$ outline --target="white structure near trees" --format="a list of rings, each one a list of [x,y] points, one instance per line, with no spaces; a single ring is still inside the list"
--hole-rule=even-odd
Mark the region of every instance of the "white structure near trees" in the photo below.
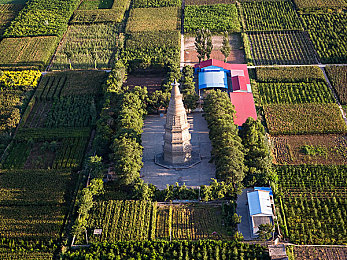
[[[257,236],[258,227],[262,224],[273,224],[273,212],[271,203],[270,192],[268,191],[261,190],[257,190],[252,192],[247,193],[248,204],[251,221],[252,229],[252,236],[255,237]]]

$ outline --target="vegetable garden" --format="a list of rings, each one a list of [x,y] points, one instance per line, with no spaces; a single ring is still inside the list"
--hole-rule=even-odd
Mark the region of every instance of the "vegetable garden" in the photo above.
[[[316,52],[306,32],[296,31],[289,31],[285,32],[256,32],[247,34],[250,40],[251,51],[254,65],[286,65],[309,64],[314,64],[318,63]]]

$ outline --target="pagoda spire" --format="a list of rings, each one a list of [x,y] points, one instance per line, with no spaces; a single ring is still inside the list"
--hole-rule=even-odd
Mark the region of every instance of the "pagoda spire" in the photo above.
[[[191,160],[191,155],[192,147],[190,142],[191,138],[189,131],[190,126],[187,120],[187,116],[186,111],[183,104],[182,95],[179,89],[179,85],[176,80],[172,85],[171,97],[168,108],[166,118],[165,130],[164,139],[164,161],[171,164],[182,164],[187,162]]]

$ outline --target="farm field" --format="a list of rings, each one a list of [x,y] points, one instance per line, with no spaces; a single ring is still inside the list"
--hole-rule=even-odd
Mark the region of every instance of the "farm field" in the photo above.
[[[260,98],[263,105],[272,104],[289,104],[312,103],[334,103],[335,101],[333,95],[331,91],[325,82],[319,82],[317,83],[258,83],[257,87]]]
[[[151,240],[155,239],[155,230],[156,208],[156,203],[144,201],[130,201],[128,200],[124,201],[111,200],[107,201],[101,201],[96,203],[92,209],[88,221],[88,237],[91,242],[97,242],[106,241],[110,242],[134,240]],[[96,228],[102,228],[102,235],[96,235],[93,233]]]
[[[170,234],[173,240],[188,240],[211,239],[228,239],[228,233],[226,227],[229,224],[224,222],[221,205],[205,205],[184,204],[180,205],[175,205],[171,206],[167,205],[159,205],[158,210],[156,228],[156,238],[161,239],[170,240]]]
[[[130,72],[137,72],[145,70],[145,69],[163,72],[168,60],[174,63],[172,64],[179,64],[180,56],[180,34],[177,30],[175,31],[144,32],[131,33],[127,38],[125,42],[125,51],[123,51],[121,55],[123,60],[129,65]]]
[[[264,31],[287,30],[301,30],[302,28],[299,18],[295,11],[293,3],[290,1],[255,1],[251,2],[241,2],[242,10],[242,14],[245,24],[244,31]]]
[[[22,259],[33,260],[39,260],[52,259],[53,257],[53,253],[45,252],[34,252],[30,251],[14,252],[10,249],[6,250],[2,250],[1,248],[0,254],[0,258],[4,260],[18,260]]]
[[[80,1],[76,0],[69,1],[61,0],[33,0],[28,2],[25,8],[21,10],[21,11],[6,30],[4,34],[5,37],[18,37],[41,36],[61,36],[67,28],[67,23],[73,11],[77,6]]]
[[[344,7],[346,6],[346,2],[342,0],[294,0],[294,2],[299,9],[307,9],[311,8],[314,9],[320,8],[339,7]]]
[[[321,69],[317,66],[306,66],[302,67],[269,67],[265,68],[259,67],[256,70],[256,80],[259,82],[285,83],[302,83],[304,82],[309,83],[322,82],[326,82],[324,75]]]
[[[127,33],[147,31],[157,31],[176,30],[180,30],[180,10],[176,7],[164,7],[162,8],[136,8],[131,10],[129,18],[127,23],[126,30]]]
[[[344,234],[347,205],[346,202],[346,166],[318,166],[287,166],[277,167],[277,172],[279,175],[279,186],[281,195],[277,196],[277,205],[279,205],[281,211],[279,219],[281,227],[285,235],[293,242],[297,244],[342,244],[346,243]]]
[[[63,43],[59,48],[52,62],[50,69],[53,70],[82,69],[105,69],[113,67],[115,53],[120,40],[118,36],[118,26],[113,24],[94,24],[92,25],[74,25],[69,27]]]
[[[24,6],[19,4],[3,4],[5,5],[0,5],[0,38],[5,30],[10,24],[11,21],[16,17],[19,12]]]
[[[240,32],[240,24],[237,13],[237,7],[233,4],[218,4],[214,5],[189,5],[185,7],[185,11],[184,30],[187,33],[195,33],[196,30],[202,28],[208,28],[212,32],[222,32],[227,31],[231,33],[234,32]]]
[[[221,4],[234,4],[237,2],[234,0],[186,0],[185,3],[187,5],[204,5]]]
[[[321,164],[328,165],[332,164],[341,165],[347,164],[347,136],[343,135],[329,135],[326,134],[322,135],[293,135],[275,136],[270,138],[273,148],[272,153],[274,157],[274,162],[277,164],[291,164],[295,165],[304,164]]]
[[[181,0],[150,0],[152,1],[144,0],[134,0],[134,8],[143,8],[160,7],[181,6]]]
[[[0,0],[0,5],[5,4],[19,4],[23,5],[29,0]]]
[[[347,258],[347,249],[344,247],[319,247],[299,246],[295,246],[293,249],[295,258],[304,260],[317,259],[338,260],[343,260]]]
[[[34,241],[42,241],[47,244],[52,238],[56,242],[59,238],[61,229],[69,200],[74,187],[74,178],[70,172],[60,171],[39,171],[41,170],[29,171],[18,170],[4,171],[2,169],[0,177],[1,179],[0,222],[2,233],[2,237],[9,239],[22,239]]]
[[[82,24],[105,23],[109,23],[114,22],[118,23],[122,22],[125,13],[128,9],[130,5],[130,0],[122,0],[118,1],[108,0],[99,0],[95,1],[91,0],[85,0],[74,13],[72,18],[69,24]]]
[[[347,133],[347,127],[343,119],[337,104],[329,104],[307,103],[305,104],[272,104],[264,106],[265,118],[270,135],[293,134],[309,134],[332,133]]]
[[[84,0],[80,5],[78,8],[78,9],[82,10],[86,10],[103,9],[108,9],[112,8],[112,6],[114,2],[114,0]]]
[[[347,63],[347,52],[346,45],[347,37],[345,31],[347,20],[347,14],[342,12],[340,13],[318,14],[305,14],[301,15],[305,28],[308,32],[312,41],[313,41],[315,47],[322,63],[328,63],[332,64],[339,63]]]
[[[43,69],[45,65],[47,65],[57,45],[57,37],[53,36],[45,36],[43,37],[37,37],[11,38],[7,38],[3,39],[0,43],[0,69],[24,68],[25,69]],[[14,50],[12,46],[18,46],[18,49]]]
[[[341,104],[346,105],[347,103],[347,66],[327,66],[325,69],[328,75],[330,81],[336,92]]]
[[[247,34],[250,40],[251,52],[254,65],[287,65],[310,64],[317,64],[318,61],[314,47],[306,32],[296,31],[290,31],[286,32],[256,32]]]

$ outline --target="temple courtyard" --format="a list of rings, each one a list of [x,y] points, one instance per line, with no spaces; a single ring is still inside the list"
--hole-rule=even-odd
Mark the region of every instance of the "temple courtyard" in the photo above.
[[[194,152],[200,153],[201,158],[201,162],[191,168],[185,169],[168,169],[155,164],[154,159],[155,155],[163,152],[163,146],[164,142],[163,138],[164,132],[164,127],[166,119],[165,116],[155,115],[149,115],[145,118],[142,139],[142,144],[144,148],[143,153],[143,159],[144,165],[140,173],[143,180],[147,183],[152,183],[160,189],[165,189],[167,184],[173,185],[177,182],[181,185],[185,184],[188,187],[196,187],[202,185],[209,185],[211,178],[215,178],[215,166],[213,163],[209,163],[211,156],[211,143],[208,136],[209,130],[207,126],[207,123],[200,112],[195,112],[187,115],[190,124],[191,142]]]

